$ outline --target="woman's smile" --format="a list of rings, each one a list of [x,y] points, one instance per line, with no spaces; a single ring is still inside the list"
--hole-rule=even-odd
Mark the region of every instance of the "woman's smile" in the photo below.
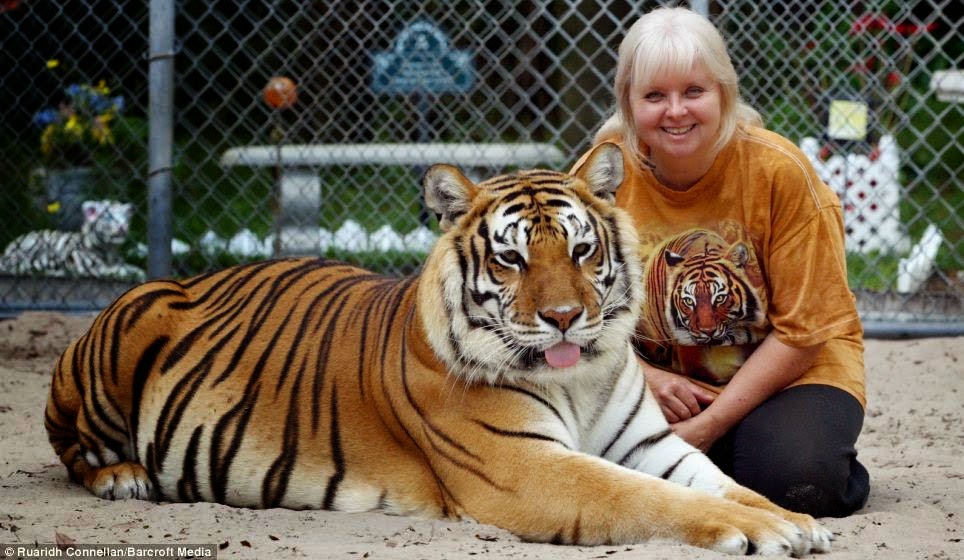
[[[662,127],[663,130],[671,135],[676,136],[681,136],[687,133],[695,128],[697,124],[693,124],[685,127],[676,127],[672,128],[668,127]]]

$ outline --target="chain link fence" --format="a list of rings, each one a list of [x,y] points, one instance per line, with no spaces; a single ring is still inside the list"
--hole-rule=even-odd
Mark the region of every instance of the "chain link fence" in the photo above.
[[[478,178],[515,167],[546,166],[563,170],[588,147],[592,133],[610,111],[616,48],[627,26],[659,2],[595,1],[488,1],[331,0],[327,2],[218,0],[175,3],[172,205],[172,274],[182,276],[277,254],[325,254],[393,274],[414,271],[435,237],[434,221],[422,209],[418,182],[425,165],[437,161],[457,162]],[[949,0],[842,2],[812,0],[768,1],[697,2],[724,31],[738,68],[745,97],[764,114],[768,126],[799,143],[844,202],[850,279],[865,320],[899,330],[936,324],[938,330],[962,330],[964,212],[961,69],[964,58],[964,33]],[[0,311],[100,308],[147,269],[148,197],[149,10],[145,2],[77,0],[66,3],[2,0],[0,4],[0,214],[0,247],[8,247],[0,265]],[[94,237],[79,225],[99,214],[121,222],[120,235],[90,250],[106,261],[64,272],[62,239]],[[114,200],[132,205],[128,224],[123,207],[90,207],[84,200]],[[271,77],[288,77],[296,88],[284,83],[265,96]],[[60,234],[29,235],[39,230],[59,230]]]

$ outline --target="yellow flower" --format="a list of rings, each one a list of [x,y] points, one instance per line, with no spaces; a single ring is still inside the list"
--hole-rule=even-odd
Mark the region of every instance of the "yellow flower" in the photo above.
[[[56,132],[56,124],[49,124],[44,130],[41,136],[41,151],[45,156],[49,156],[53,150],[54,136]]]
[[[46,68],[49,69],[53,69],[57,68],[60,64],[60,61],[57,59],[49,59],[46,63]]]
[[[105,95],[103,96],[109,95],[110,91],[109,87],[106,84],[105,80],[100,80],[96,86],[92,88],[93,92],[100,95]]]
[[[64,132],[75,136],[79,138],[83,135],[84,130],[83,125],[80,121],[76,115],[72,114],[64,124]]]
[[[47,212],[51,214],[58,213],[61,209],[61,205],[59,201],[55,201],[48,204],[46,208]]]
[[[109,127],[109,123],[113,115],[109,114],[98,115],[94,120],[91,127],[91,135],[96,142],[101,145],[108,144],[113,142],[113,138]]]

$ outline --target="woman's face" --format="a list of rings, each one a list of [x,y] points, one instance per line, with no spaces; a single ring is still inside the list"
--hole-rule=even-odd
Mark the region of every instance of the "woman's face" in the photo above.
[[[656,165],[674,160],[678,164],[680,159],[692,158],[699,159],[711,154],[712,148],[718,137],[721,118],[721,101],[719,85],[702,64],[696,64],[689,73],[661,75],[648,84],[633,86],[630,92],[634,124],[640,141],[649,148],[648,158]]]

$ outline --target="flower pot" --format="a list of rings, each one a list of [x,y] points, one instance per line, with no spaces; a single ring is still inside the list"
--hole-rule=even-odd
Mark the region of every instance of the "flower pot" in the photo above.
[[[94,188],[94,170],[89,167],[75,167],[63,169],[48,169],[45,181],[45,190],[47,209],[51,216],[54,227],[59,230],[66,231],[75,231],[80,230],[84,220],[81,206],[84,201],[92,199]]]

